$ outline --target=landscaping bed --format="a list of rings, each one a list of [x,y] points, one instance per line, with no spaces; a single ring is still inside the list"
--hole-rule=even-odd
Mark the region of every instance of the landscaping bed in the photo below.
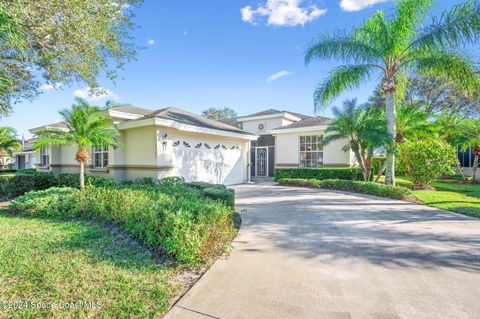
[[[277,182],[281,185],[288,185],[326,189],[332,189],[375,196],[403,200],[411,199],[412,195],[411,191],[404,187],[397,186],[395,187],[380,184],[372,182],[350,181],[346,180],[338,180],[332,179],[326,180],[304,179],[281,179]]]
[[[89,179],[88,185],[83,192],[74,187],[78,181],[73,175],[31,174],[0,179],[0,185],[3,195],[24,194],[11,200],[8,210],[0,215],[3,237],[0,243],[0,281],[8,284],[8,289],[0,290],[0,300],[13,301],[17,299],[47,303],[66,301],[77,302],[90,300],[99,302],[104,306],[94,309],[76,309],[69,312],[64,309],[29,309],[18,313],[22,316],[58,318],[71,317],[104,317],[113,318],[126,317],[145,318],[160,317],[169,307],[171,300],[195,278],[181,274],[196,273],[226,251],[238,230],[238,215],[234,211],[234,192],[221,185],[204,184],[191,185],[178,178],[167,178],[161,181],[144,179],[133,182],[126,181],[118,183],[108,179]],[[191,278],[186,282],[176,278]],[[62,281],[67,283],[65,288],[61,286]],[[34,250],[40,250],[36,256]]]

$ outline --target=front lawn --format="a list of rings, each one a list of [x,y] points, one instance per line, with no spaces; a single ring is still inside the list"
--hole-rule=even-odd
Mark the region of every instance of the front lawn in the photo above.
[[[57,221],[42,219],[15,217],[0,212],[0,318],[152,318],[161,316],[169,307],[169,300],[180,290],[180,285],[171,282],[175,269],[171,266],[161,264],[150,252],[117,228],[79,221]],[[66,303],[79,308],[65,309]],[[14,307],[26,307],[20,309]]]
[[[432,185],[434,189],[432,190],[413,190],[413,195],[427,206],[435,207],[444,210],[456,212],[467,215],[480,218],[480,184],[463,184],[460,179],[456,178],[444,179],[434,181]],[[398,186],[413,187],[413,183],[405,177],[400,177],[396,179]],[[383,182],[383,177],[381,181]]]

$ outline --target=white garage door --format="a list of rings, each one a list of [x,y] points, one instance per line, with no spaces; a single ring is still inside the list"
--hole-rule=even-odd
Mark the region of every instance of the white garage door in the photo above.
[[[201,181],[218,184],[230,185],[244,183],[245,181],[245,170],[246,164],[242,155],[243,151],[241,146],[234,144],[218,143],[184,140],[178,140],[173,143],[173,160],[175,175],[182,176],[188,181]]]

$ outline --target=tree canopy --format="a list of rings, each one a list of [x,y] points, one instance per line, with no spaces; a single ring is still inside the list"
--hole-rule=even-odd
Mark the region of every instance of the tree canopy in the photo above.
[[[348,31],[339,30],[321,35],[307,47],[304,63],[308,64],[315,60],[334,59],[343,63],[329,73],[318,86],[314,94],[315,108],[320,109],[346,90],[352,89],[377,76],[381,78],[381,87],[386,96],[385,110],[387,131],[392,141],[396,138],[396,97],[405,92],[408,76],[412,74],[434,76],[462,87],[466,94],[472,95],[480,90],[480,77],[476,69],[475,61],[459,48],[463,48],[465,44],[477,42],[480,38],[480,1],[466,1],[432,19],[431,24],[426,24],[427,16],[434,4],[434,0],[400,0],[395,2],[395,9],[392,15],[387,15],[382,11],[378,11],[369,18],[365,20],[363,24]],[[395,185],[395,149],[391,149],[387,154],[387,165],[386,184]]]
[[[118,71],[127,62],[134,58],[137,50],[128,31],[134,27],[132,20],[133,14],[132,8],[139,4],[142,0],[84,0],[80,1],[60,0],[41,0],[29,1],[5,0],[0,3],[0,78],[3,82],[1,89],[1,110],[8,111],[12,104],[24,98],[34,98],[39,92],[40,78],[52,85],[67,84],[77,82],[93,88],[98,87],[97,80],[102,74],[113,81],[118,77]]]
[[[211,107],[206,110],[203,111],[201,115],[210,119],[215,120],[220,120],[230,118],[234,118],[238,115],[237,114],[234,110],[228,107],[219,108]]]

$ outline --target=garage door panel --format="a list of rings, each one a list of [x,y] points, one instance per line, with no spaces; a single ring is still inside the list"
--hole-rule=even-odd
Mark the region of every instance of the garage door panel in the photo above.
[[[242,183],[244,182],[244,171],[245,167],[241,147],[232,145],[215,148],[216,147],[193,147],[185,145],[199,145],[187,141],[187,144],[179,143],[173,150],[173,161],[175,168],[175,175],[182,176],[188,181],[201,181],[228,185]]]

